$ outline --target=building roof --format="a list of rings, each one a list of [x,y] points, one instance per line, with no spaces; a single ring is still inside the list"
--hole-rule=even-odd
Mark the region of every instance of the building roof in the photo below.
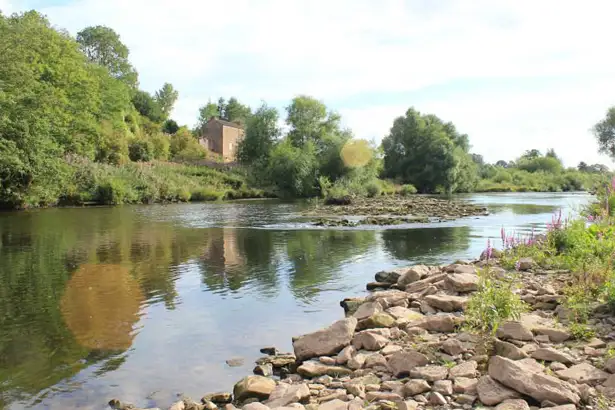
[[[219,119],[219,118],[212,117],[208,122],[215,121],[225,126],[233,127],[234,128],[243,129],[243,126],[237,123],[235,123]]]

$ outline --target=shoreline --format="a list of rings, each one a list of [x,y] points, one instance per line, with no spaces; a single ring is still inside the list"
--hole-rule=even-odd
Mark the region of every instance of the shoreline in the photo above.
[[[339,302],[346,316],[322,330],[293,338],[293,353],[282,353],[271,347],[260,349],[265,356],[256,361],[255,371],[234,385],[233,392],[208,393],[198,402],[186,397],[172,405],[169,410],[235,409],[260,410],[294,408],[300,410],[357,410],[362,408],[390,410],[435,409],[469,409],[484,406],[503,410],[550,408],[554,410],[601,409],[598,405],[615,396],[615,358],[608,356],[615,351],[615,320],[599,309],[593,314],[597,334],[590,340],[575,340],[575,334],[566,325],[569,313],[562,303],[564,286],[571,274],[542,270],[529,257],[519,260],[519,271],[505,271],[495,259],[484,258],[469,262],[459,261],[447,266],[416,265],[377,273],[373,282],[366,285],[371,292],[365,297],[350,297]],[[517,321],[511,320],[502,323],[493,336],[467,332],[464,313],[472,296],[479,288],[480,279],[477,273],[486,268],[499,280],[516,280],[522,285],[517,293],[529,309]],[[112,408],[123,410],[133,408],[113,398],[109,404]]]

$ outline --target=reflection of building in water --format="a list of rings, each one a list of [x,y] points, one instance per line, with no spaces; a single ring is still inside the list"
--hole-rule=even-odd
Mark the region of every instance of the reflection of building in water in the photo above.
[[[139,285],[127,269],[119,265],[90,265],[81,266],[73,275],[67,283],[61,302],[61,309],[63,318],[79,344],[92,349],[115,350],[122,350],[127,349],[131,346],[133,338],[133,328],[139,318],[139,310],[144,298]]]
[[[202,258],[204,262],[218,274],[223,274],[237,267],[241,267],[245,265],[245,256],[241,249],[236,229],[232,228],[223,228],[212,232]]]

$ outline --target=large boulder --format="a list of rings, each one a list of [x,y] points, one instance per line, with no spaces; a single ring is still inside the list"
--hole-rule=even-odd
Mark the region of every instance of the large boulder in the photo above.
[[[423,299],[431,306],[441,311],[447,312],[451,312],[463,310],[466,308],[468,302],[468,298],[463,296],[441,295],[429,295]]]
[[[533,340],[533,335],[530,329],[520,322],[514,321],[508,321],[499,326],[496,332],[496,336],[501,339],[510,339],[524,341],[529,341]]]
[[[356,311],[351,315],[359,320],[365,319],[375,314],[383,311],[381,304],[377,300],[372,302],[366,302],[360,305]]]
[[[296,338],[293,342],[293,346],[295,355],[299,361],[301,361],[315,357],[334,355],[351,343],[357,323],[357,318],[347,318],[336,322],[328,328]]]
[[[427,316],[408,323],[407,328],[418,327],[430,331],[448,333],[454,331],[457,325],[461,323],[462,319],[454,315],[450,314],[439,314],[435,315]]]
[[[525,400],[519,399],[508,399],[499,404],[495,409],[496,410],[530,410],[530,406],[529,405]]]
[[[271,393],[265,404],[271,408],[287,406],[290,404],[299,402],[308,399],[310,396],[310,390],[306,383],[296,384],[279,383]]]
[[[448,286],[457,292],[467,292],[474,291],[478,289],[479,278],[478,275],[471,273],[454,273],[447,276],[445,280]]]
[[[416,367],[410,371],[410,377],[414,379],[423,379],[432,382],[439,380],[445,380],[448,376],[448,368],[444,366],[435,366],[426,366]]]
[[[564,380],[573,380],[579,384],[586,383],[592,384],[597,383],[601,383],[609,378],[609,374],[599,369],[588,363],[584,362],[571,367],[567,369],[556,372],[557,376]]]
[[[374,351],[379,350],[386,346],[389,342],[388,338],[379,333],[369,330],[356,333],[352,341],[352,346],[357,350],[364,349],[370,351]]]
[[[399,279],[403,274],[407,272],[408,268],[398,268],[388,271],[383,271],[379,272],[375,275],[375,279],[377,282],[393,284],[397,283]]]
[[[352,374],[352,370],[345,367],[337,366],[333,366],[325,365],[319,362],[313,361],[307,361],[297,368],[297,373],[304,377],[312,378],[327,375],[335,377]]]
[[[395,320],[390,314],[383,312],[379,312],[381,313],[376,313],[365,319],[358,322],[356,329],[359,330],[368,329],[387,328],[392,328],[395,324]]]
[[[487,375],[479,379],[476,387],[479,398],[482,403],[488,406],[494,406],[508,399],[516,399],[522,397],[517,391],[507,388],[489,376]]]
[[[427,277],[427,278],[411,283],[405,287],[405,292],[410,293],[420,292],[428,288],[432,284],[444,280],[448,274],[436,274]]]
[[[570,364],[574,361],[572,357],[565,353],[559,351],[553,348],[540,348],[532,353],[531,357],[537,360],[547,361],[554,362],[558,362],[566,364]]]
[[[395,306],[390,308],[385,311],[396,319],[405,319],[411,321],[419,319],[423,317],[423,314],[413,310],[399,306]]]
[[[528,357],[527,353],[526,353],[521,349],[514,345],[514,344],[496,339],[494,345],[496,355],[502,356],[514,360],[519,360]]]
[[[256,375],[252,376],[248,376],[235,384],[233,391],[233,395],[236,401],[241,402],[253,398],[260,400],[268,399],[271,393],[275,389],[276,385],[275,381],[269,378]]]
[[[573,386],[566,382],[554,377],[541,373],[536,373],[529,371],[522,363],[499,356],[495,356],[490,359],[488,372],[490,377],[508,387],[533,398],[539,402],[548,401],[557,404],[579,403],[580,398]]]
[[[428,267],[424,265],[416,265],[406,269],[400,277],[397,282],[398,286],[402,288],[410,284],[420,280],[423,277],[429,275],[430,271]]]
[[[539,335],[547,335],[551,342],[557,343],[561,343],[571,338],[571,334],[567,330],[558,328],[538,327],[533,329],[534,332]]]
[[[429,363],[429,359],[424,355],[418,352],[411,350],[407,350],[405,351],[398,352],[389,356],[387,360],[387,365],[389,369],[394,376],[399,378],[401,377],[408,376],[414,368],[427,365]]]

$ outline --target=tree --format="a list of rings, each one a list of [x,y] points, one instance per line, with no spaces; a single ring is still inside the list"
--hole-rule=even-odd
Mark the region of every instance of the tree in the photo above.
[[[222,97],[221,96],[218,100],[217,111],[218,109],[218,117],[220,118],[224,118],[226,115],[226,103],[224,98]]]
[[[609,108],[604,119],[596,124],[593,128],[593,132],[597,140],[599,148],[599,152],[607,155],[615,160],[615,106],[610,108]]]
[[[165,83],[161,89],[155,93],[155,99],[163,113],[167,119],[173,109],[174,105],[178,98],[179,94],[173,87],[170,83]]]
[[[471,157],[472,161],[478,165],[481,166],[485,165],[484,159],[482,155],[473,153],[472,152]]]
[[[168,134],[175,134],[179,129],[180,128],[176,121],[172,120],[173,119],[169,119],[164,122],[163,126],[162,131]]]
[[[199,113],[198,124],[197,126],[200,130],[212,117],[220,117],[219,106],[214,103],[210,101],[205,105],[199,108]]]
[[[249,119],[246,125],[245,137],[238,147],[238,159],[241,163],[250,164],[257,162],[265,163],[269,158],[272,149],[281,132],[278,126],[278,113],[276,109],[267,106],[264,102]]]
[[[588,170],[588,165],[584,162],[582,161],[578,164],[577,169],[582,172],[587,172]]]
[[[507,168],[509,164],[507,161],[502,160],[498,160],[495,165],[503,168]]]
[[[148,118],[152,121],[156,123],[164,121],[165,116],[159,104],[156,99],[151,96],[147,91],[137,90],[134,94],[132,100],[134,106],[139,113],[143,116]]]
[[[554,158],[558,160],[559,161],[561,161],[557,154],[556,153],[554,149],[550,149],[546,151],[545,157],[552,158]]]
[[[88,59],[93,62],[107,68],[112,76],[121,80],[132,88],[136,88],[138,84],[138,77],[137,73],[128,60],[129,52],[128,47],[121,42],[120,37],[112,28],[100,26],[88,27],[81,31],[77,35],[77,41],[80,45],[81,49]]]
[[[338,114],[332,112],[328,112],[327,107],[320,101],[308,96],[303,95],[294,98],[291,103],[287,108],[287,118],[286,123],[291,127],[288,136],[293,145],[300,147],[310,142],[316,143],[317,150],[327,135],[333,133],[339,130],[340,118]]]
[[[231,97],[228,102],[224,107],[224,114],[220,116],[227,121],[245,125],[251,115],[252,115],[250,107],[242,104],[234,97]]]
[[[522,156],[521,158],[531,160],[542,156],[542,154],[539,150],[535,149],[530,149],[532,150],[527,150]]]

